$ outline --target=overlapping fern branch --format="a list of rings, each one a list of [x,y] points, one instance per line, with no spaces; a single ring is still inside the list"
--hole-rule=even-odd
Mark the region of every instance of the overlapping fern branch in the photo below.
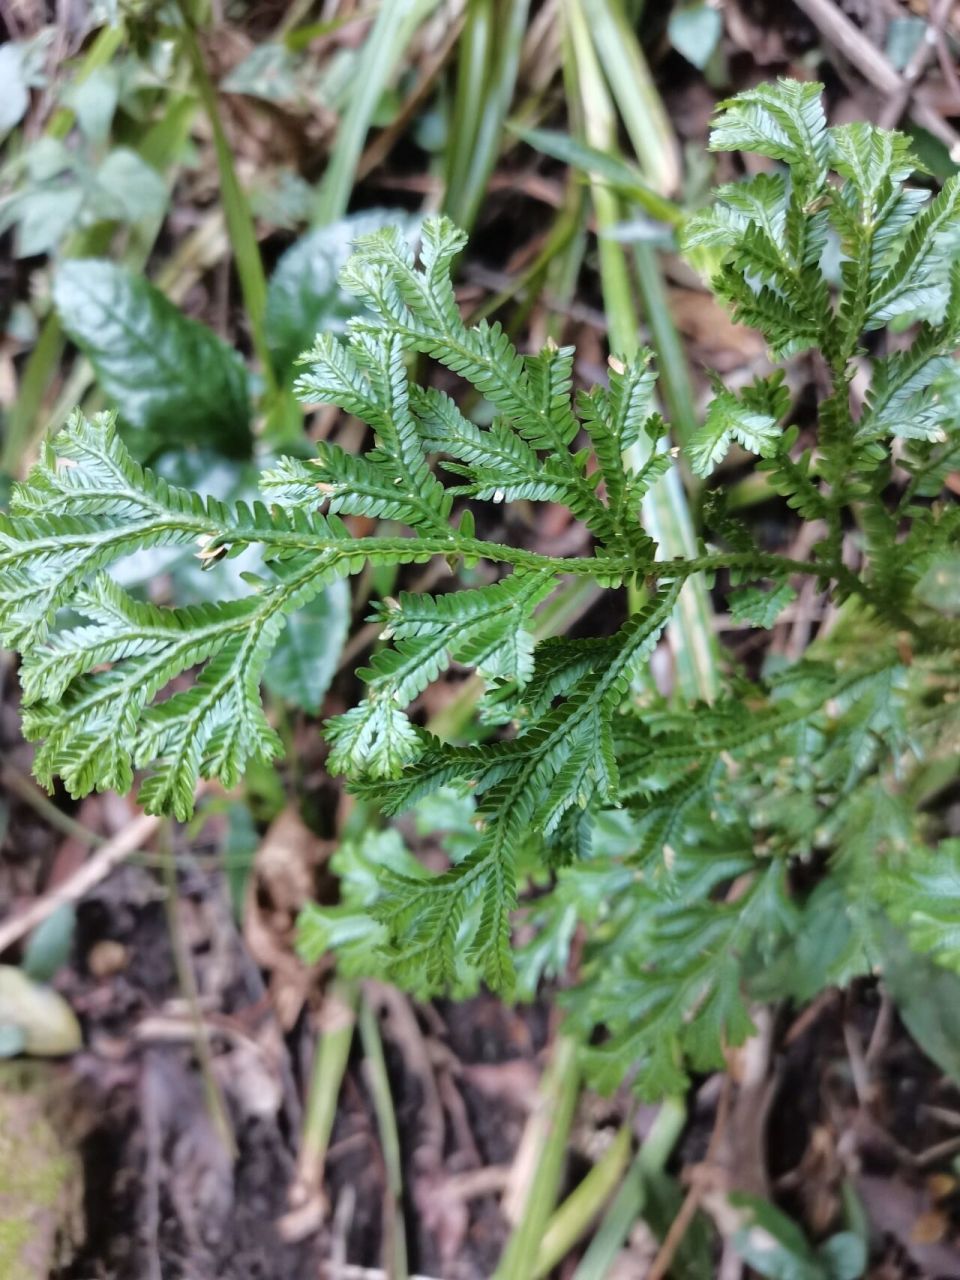
[[[374,444],[361,456],[324,442],[310,461],[284,457],[262,476],[262,503],[230,505],[175,488],[131,460],[111,416],[70,420],[0,518],[0,636],[21,651],[26,733],[40,742],[35,769],[45,783],[60,775],[72,794],[132,786],[134,769],[146,770],[139,798],[150,811],[188,817],[200,777],[234,785],[251,757],[274,758],[281,745],[261,706],[259,680],[286,619],[331,581],[373,565],[485,563],[485,585],[383,601],[374,612],[386,642],[361,673],[366,697],[327,725],[331,767],[390,813],[447,788],[469,798],[471,834],[442,875],[428,876],[409,856],[382,860],[374,893],[307,920],[307,950],[351,940],[344,960],[423,988],[480,980],[510,991],[516,981],[509,923],[520,881],[545,864],[560,871],[532,915],[534,942],[517,958],[524,987],[563,965],[574,922],[584,920],[589,939],[571,1013],[587,1035],[606,1027],[598,1068],[608,1080],[632,1066],[650,1092],[678,1087],[685,1059],[707,1066],[747,1030],[748,957],[777,958],[800,945],[808,917],[789,880],[797,860],[847,848],[827,893],[838,922],[822,981],[850,974],[870,949],[851,921],[847,886],[871,884],[869,907],[917,905],[911,936],[952,964],[959,953],[938,917],[920,829],[900,815],[905,871],[866,876],[856,816],[896,763],[901,772],[939,712],[949,716],[958,628],[917,586],[958,539],[957,508],[939,497],[959,454],[955,352],[960,334],[960,184],[953,179],[936,196],[907,182],[919,168],[904,137],[861,124],[827,128],[817,85],[784,82],[751,90],[722,105],[711,145],[768,156],[776,168],[718,190],[715,204],[686,225],[686,247],[716,261],[715,289],[739,320],[760,329],[775,356],[821,352],[830,386],[815,433],[800,439],[782,372],[734,392],[719,383],[686,457],[697,476],[709,477],[734,443],[756,456],[772,490],[818,529],[809,563],[772,554],[726,509],[718,487],[705,507],[707,545],[695,560],[661,561],[639,518],[643,495],[674,463],[656,407],[651,353],[612,363],[608,385],[573,396],[574,350],[553,346],[522,356],[497,325],[464,326],[449,274],[466,238],[444,218],[424,223],[419,262],[398,230],[361,238],[342,278],[367,309],[342,340],[320,334],[296,385],[304,401],[334,404],[370,425]],[[841,610],[841,624],[794,668],[761,685],[731,673],[728,693],[712,708],[667,705],[641,676],[689,575],[728,571],[730,613],[746,624],[770,628],[793,598],[796,575],[810,574]],[[206,567],[254,548],[260,558],[246,597],[203,606],[162,608],[134,598],[109,577],[109,567],[139,548],[192,544]],[[569,574],[588,575],[606,588],[642,584],[644,604],[611,637],[534,641],[537,611]],[[563,559],[477,538],[474,511],[519,499],[565,505],[590,533],[591,555]],[[485,677],[485,720],[509,730],[477,746],[444,743],[413,722],[406,708],[454,662]],[[412,352],[441,363],[488,402],[490,425],[477,425],[442,391],[410,381]],[[869,335],[892,321],[917,327],[878,358],[868,356]],[[870,387],[861,412],[852,410],[851,380],[867,360]],[[359,538],[347,521],[357,515],[391,523],[385,532]],[[844,563],[842,536],[855,526],[859,567]],[[642,437],[649,461],[638,471],[623,460]]]

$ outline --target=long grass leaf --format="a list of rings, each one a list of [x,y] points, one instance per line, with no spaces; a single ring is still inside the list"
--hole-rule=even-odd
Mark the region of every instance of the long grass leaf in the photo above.
[[[223,126],[216,91],[207,70],[197,34],[187,5],[181,0],[183,48],[191,67],[194,83],[211,127],[218,169],[224,214],[244,301],[251,339],[268,393],[276,393],[275,377],[264,327],[267,288],[265,275],[254,224],[247,197],[239,181],[233,161],[233,152]]]
[[[642,1214],[647,1197],[647,1182],[650,1174],[661,1172],[674,1148],[686,1123],[686,1110],[682,1100],[669,1098],[662,1105],[647,1137],[598,1227],[571,1280],[605,1280],[638,1217]]]
[[[551,1060],[542,1080],[538,1102],[524,1135],[524,1142],[529,1143],[530,1166],[534,1172],[526,1192],[522,1211],[492,1280],[518,1280],[535,1275],[535,1266],[544,1230],[554,1208],[564,1165],[567,1141],[579,1093],[580,1077],[578,1062],[579,1045],[573,1039],[561,1033],[554,1043]]]
[[[417,28],[436,7],[439,0],[391,0],[380,7],[360,54],[353,79],[354,90],[347,109],[341,121],[332,154],[312,211],[314,224],[323,226],[341,217],[347,210],[353,186],[355,172],[375,111],[401,57]]]
[[[628,261],[622,245],[602,233],[620,222],[621,202],[608,185],[594,181],[592,191],[600,237],[598,242],[601,276],[611,347],[618,355],[629,357],[639,348],[639,321],[631,288]],[[668,632],[675,663],[678,688],[688,697],[714,699],[718,686],[709,600],[704,583],[698,578],[686,583]],[[601,151],[616,148],[617,115],[603,75],[583,0],[567,0],[566,8],[573,72],[587,145]],[[676,472],[672,471],[646,495],[643,520],[667,557],[695,555],[696,542],[686,500]],[[655,339],[667,333],[667,357],[675,373],[677,355],[683,356],[665,305],[661,304],[652,333]],[[664,369],[664,353],[657,348]],[[635,460],[638,465],[644,460],[638,453]]]
[[[620,0],[583,0],[584,11],[596,50],[634,148],[648,180],[663,194],[673,194],[680,188],[681,176],[678,148],[673,131],[637,37]]]
[[[475,221],[500,149],[504,125],[514,94],[529,9],[529,0],[509,0],[505,3],[493,3],[489,0],[472,0],[463,36],[454,120],[448,150],[450,166],[444,210],[462,227],[470,231]]]
[[[588,175],[606,181],[617,194],[640,206],[656,220],[672,227],[682,225],[686,215],[680,205],[660,194],[645,178],[637,167],[609,152],[601,151],[564,132],[538,128],[527,128],[517,124],[508,124],[508,129],[534,149]]]

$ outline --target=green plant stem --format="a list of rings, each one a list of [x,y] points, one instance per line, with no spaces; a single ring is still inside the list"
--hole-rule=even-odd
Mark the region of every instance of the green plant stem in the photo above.
[[[686,1124],[686,1109],[681,1099],[669,1098],[662,1104],[651,1129],[594,1235],[571,1280],[604,1280],[613,1264],[634,1223],[643,1211],[647,1195],[647,1183],[650,1175],[662,1172]]]
[[[653,345],[657,353],[660,381],[674,436],[681,445],[686,444],[698,426],[697,416],[687,360],[682,341],[673,320],[668,294],[665,287],[656,249],[649,245],[634,246],[634,259],[639,290]]]
[[[624,1122],[605,1152],[582,1180],[555,1212],[547,1225],[538,1251],[534,1277],[538,1280],[552,1270],[569,1252],[584,1235],[618,1184],[629,1161],[632,1137],[630,1122]]]
[[[554,1206],[563,1171],[567,1141],[579,1093],[580,1079],[577,1042],[562,1033],[555,1040],[549,1065],[541,1082],[537,1108],[530,1122],[533,1129],[524,1135],[524,1141],[531,1141],[531,1166],[535,1171],[528,1188],[521,1216],[508,1242],[492,1280],[518,1280],[533,1276],[544,1231]]]
[[[599,234],[598,248],[605,309],[609,320],[611,349],[627,359],[638,350],[639,319],[636,313],[625,253],[621,245],[603,234],[620,220],[620,202],[614,191],[594,174],[589,175]],[[694,582],[683,592],[670,627],[671,648],[676,665],[678,687],[687,697],[714,700],[720,693],[709,599],[703,582]],[[571,72],[577,91],[571,96],[580,103],[586,143],[603,153],[616,147],[616,114],[601,71],[583,0],[566,0]],[[684,414],[684,427],[693,428],[693,409],[683,352],[671,320],[655,256],[648,250],[640,256],[646,304],[657,316],[651,331],[655,340],[665,344],[658,352],[665,376],[671,379],[670,401]],[[695,540],[686,501],[677,474],[672,471],[645,497],[644,523],[668,556],[693,555]],[[631,607],[638,608],[641,592],[636,587],[631,596]],[[644,460],[635,447],[629,456],[638,466]]]
[[[621,582],[637,574],[652,580],[666,576],[687,578],[721,569],[739,569],[754,577],[800,573],[837,582],[847,593],[859,595],[888,622],[921,638],[941,637],[944,643],[954,643],[958,627],[949,619],[914,621],[841,562],[803,561],[760,551],[724,552],[635,563],[626,562],[621,554],[602,554],[586,557],[551,557],[535,552],[456,534],[422,536],[414,538],[369,537],[359,540],[323,537],[310,530],[267,528],[260,524],[222,528],[208,516],[183,514],[170,526],[179,530],[193,527],[198,535],[206,535],[208,555],[223,547],[254,544],[325,555],[325,563],[317,565],[316,572],[332,573],[340,559],[350,563],[360,554],[385,563],[420,563],[436,555],[489,561],[560,574],[581,575]],[[83,545],[101,536],[77,533],[74,544]],[[165,527],[162,520],[150,521],[151,532],[157,534]]]
[[[504,123],[513,97],[529,9],[529,0],[508,0],[505,4],[492,0],[470,0],[466,25],[461,42],[462,74],[458,79],[451,142],[447,152],[451,159],[444,210],[465,230],[472,229],[498,155]]]
[[[56,312],[51,312],[43,322],[38,339],[27,360],[17,391],[17,399],[9,415],[0,461],[0,472],[12,475],[22,459],[32,438],[45,393],[65,346],[62,330]]]
[[[312,1194],[319,1194],[323,1178],[324,1165],[335,1118],[338,1100],[353,1038],[359,995],[359,985],[353,980],[337,979],[330,984],[325,996],[325,1012],[334,1014],[326,1029],[321,1030],[314,1056],[297,1167],[298,1179],[302,1188]]]
[[[551,557],[527,550],[464,536],[453,531],[416,537],[370,537],[359,539],[336,537],[298,526],[276,527],[249,512],[230,524],[219,515],[199,508],[170,515],[161,505],[153,514],[121,528],[129,539],[136,528],[138,537],[160,538],[172,532],[179,537],[188,532],[204,539],[206,558],[225,549],[257,544],[280,551],[310,553],[316,561],[301,574],[304,583],[317,573],[331,576],[349,571],[359,557],[395,565],[425,562],[434,556],[484,560],[553,573],[593,577],[601,582],[628,582],[637,576],[653,580],[662,577],[689,578],[701,572],[733,567],[755,577],[802,573],[837,582],[845,592],[861,596],[882,618],[927,643],[955,643],[958,626],[949,619],[926,619],[919,624],[884,598],[883,594],[838,562],[802,561],[762,551],[726,552],[653,561],[644,559],[631,563],[620,553],[578,557]],[[103,546],[103,532],[78,529],[68,539],[74,550]],[[283,594],[263,593],[264,609],[281,608]],[[37,542],[38,549],[45,545],[42,535]]]
[[[195,86],[210,124],[217,161],[224,214],[245,306],[253,346],[269,398],[275,396],[278,390],[265,328],[267,285],[254,224],[247,199],[236,173],[231,147],[222,124],[216,90],[208,73],[195,27],[184,0],[178,0],[183,23],[182,30],[183,47],[192,71]]]
[[[670,195],[679,189],[681,176],[676,140],[668,117],[635,33],[619,0],[581,0],[584,14],[605,74],[616,99],[628,133],[646,177],[660,193]]]
[[[483,103],[491,47],[495,38],[496,0],[468,0],[465,23],[458,45],[456,86],[449,128],[449,142],[445,150],[445,184],[444,209],[460,226],[461,211],[466,202],[463,196],[467,180],[480,112],[478,104]]]
[[[569,304],[576,295],[587,247],[587,222],[589,210],[589,193],[585,188],[571,182],[565,203],[566,216],[570,218],[573,230],[570,240],[551,262],[546,275],[547,303],[551,308],[547,323],[547,332],[559,345],[562,340],[565,320],[559,309]]]
[[[608,318],[610,347],[617,355],[630,356],[638,349],[637,324],[626,256],[619,242],[603,236],[602,231],[620,220],[620,205],[615,190],[591,172],[589,179],[599,234],[597,244],[605,308]],[[567,0],[565,8],[571,53],[568,63],[571,86],[570,98],[579,105],[585,141],[598,151],[606,151],[615,145],[617,125],[614,110],[604,84],[583,10],[577,0]]]
[[[352,191],[356,169],[376,109],[400,56],[417,28],[437,5],[438,0],[392,0],[380,6],[370,31],[363,44],[353,79],[354,90],[348,108],[340,122],[336,141],[313,210],[313,225],[323,226],[343,216],[347,209]]]
[[[358,1023],[364,1053],[367,1079],[374,1107],[386,1173],[387,1193],[384,1208],[385,1232],[384,1253],[388,1280],[407,1280],[408,1273],[407,1254],[402,1202],[403,1182],[401,1154],[396,1118],[384,1052],[376,1015],[366,995],[361,995]]]

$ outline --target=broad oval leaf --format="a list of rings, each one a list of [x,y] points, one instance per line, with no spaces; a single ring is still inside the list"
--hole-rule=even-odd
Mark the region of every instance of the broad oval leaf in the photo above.
[[[207,327],[187,317],[148,281],[106,261],[90,259],[66,261],[57,271],[53,291],[55,305],[66,333],[91,360],[100,386],[128,424],[170,443],[210,444],[229,456],[247,456],[251,450],[249,377],[239,357]]]
[[[127,148],[115,148],[97,169],[98,203],[102,208],[104,215],[130,224],[146,218],[160,218],[165,211],[168,195],[166,183],[158,172],[135,152]]]
[[[310,232],[292,245],[280,259],[269,284],[265,321],[268,340],[277,373],[282,378],[290,372],[300,354],[312,345],[318,332],[341,334],[345,332],[347,322],[360,309],[356,298],[341,288],[338,278],[352,251],[355,238],[389,225],[398,226],[411,235],[419,223],[407,211],[395,209],[372,209],[351,215]]]
[[[290,616],[264,672],[264,683],[271,693],[310,713],[319,714],[323,698],[336,671],[338,660],[346,637],[350,616],[350,594],[346,582],[339,580],[329,584],[322,593]]]

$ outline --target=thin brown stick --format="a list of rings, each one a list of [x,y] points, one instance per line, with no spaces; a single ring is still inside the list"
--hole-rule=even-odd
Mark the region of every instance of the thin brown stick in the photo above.
[[[357,165],[356,179],[358,183],[386,160],[390,152],[430,93],[455,48],[465,21],[465,10],[459,13],[450,21],[448,30],[439,48],[431,54],[417,83],[402,105],[392,121],[367,146]]]
[[[30,807],[54,829],[89,846],[98,846],[105,843],[106,838],[90,830],[61,810],[38,786],[32,779],[10,765],[5,765],[0,768],[0,785]]]
[[[80,900],[118,865],[141,848],[154,834],[160,825],[160,818],[142,814],[105,843],[74,873],[18,914],[0,924],[0,954],[45,920],[62,905]]]
[[[843,1036],[849,1062],[852,1080],[859,1104],[864,1107],[869,1107],[872,1100],[871,1073],[864,1054],[862,1042],[857,1030],[850,1021],[845,1020],[843,1026]]]
[[[673,1265],[676,1253],[688,1230],[699,1207],[705,1189],[701,1179],[693,1181],[678,1212],[675,1217],[647,1274],[646,1280],[664,1280]],[[713,1129],[703,1163],[708,1166],[714,1157],[725,1131],[730,1110],[731,1079],[728,1073],[723,1078],[723,1085]]]
[[[898,94],[903,86],[902,78],[886,57],[832,0],[796,0],[797,7],[802,10],[824,37],[872,84],[883,94],[892,96]]]
[[[881,1002],[878,1014],[864,1055],[867,1068],[871,1069],[877,1065],[889,1044],[894,1025],[895,1011],[895,1005],[889,994],[884,990],[881,995]]]
[[[684,1200],[672,1223],[656,1257],[647,1275],[647,1280],[664,1280],[673,1263],[678,1248],[686,1234],[699,1207],[702,1193],[701,1185],[695,1183],[688,1191]]]
[[[0,18],[2,18],[8,30],[10,40],[18,40],[22,38],[22,30],[13,5],[5,0],[0,0]]]
[[[940,8],[936,10],[932,19],[938,62],[945,81],[953,93],[956,101],[960,104],[960,75],[948,44],[946,33],[946,28],[950,20],[955,0],[941,0]]]
[[[910,87],[886,57],[832,0],[796,0],[797,7],[801,9],[822,34],[884,97],[897,99],[905,94],[909,100],[909,112],[915,122],[939,139],[949,150],[953,159],[960,160],[960,136],[928,102],[922,91],[916,90],[910,98]]]
[[[918,83],[926,71],[935,51],[939,54],[945,47],[943,30],[955,0],[937,0],[930,12],[929,18],[923,37],[902,72],[902,89],[884,104],[877,116],[877,124],[883,128],[896,128]],[[951,82],[948,57],[946,66],[942,66],[949,83],[955,88],[955,74]]]
[[[960,1149],[960,1136],[956,1136],[940,1142],[915,1157],[914,1163],[917,1168],[926,1168],[956,1154]]]

